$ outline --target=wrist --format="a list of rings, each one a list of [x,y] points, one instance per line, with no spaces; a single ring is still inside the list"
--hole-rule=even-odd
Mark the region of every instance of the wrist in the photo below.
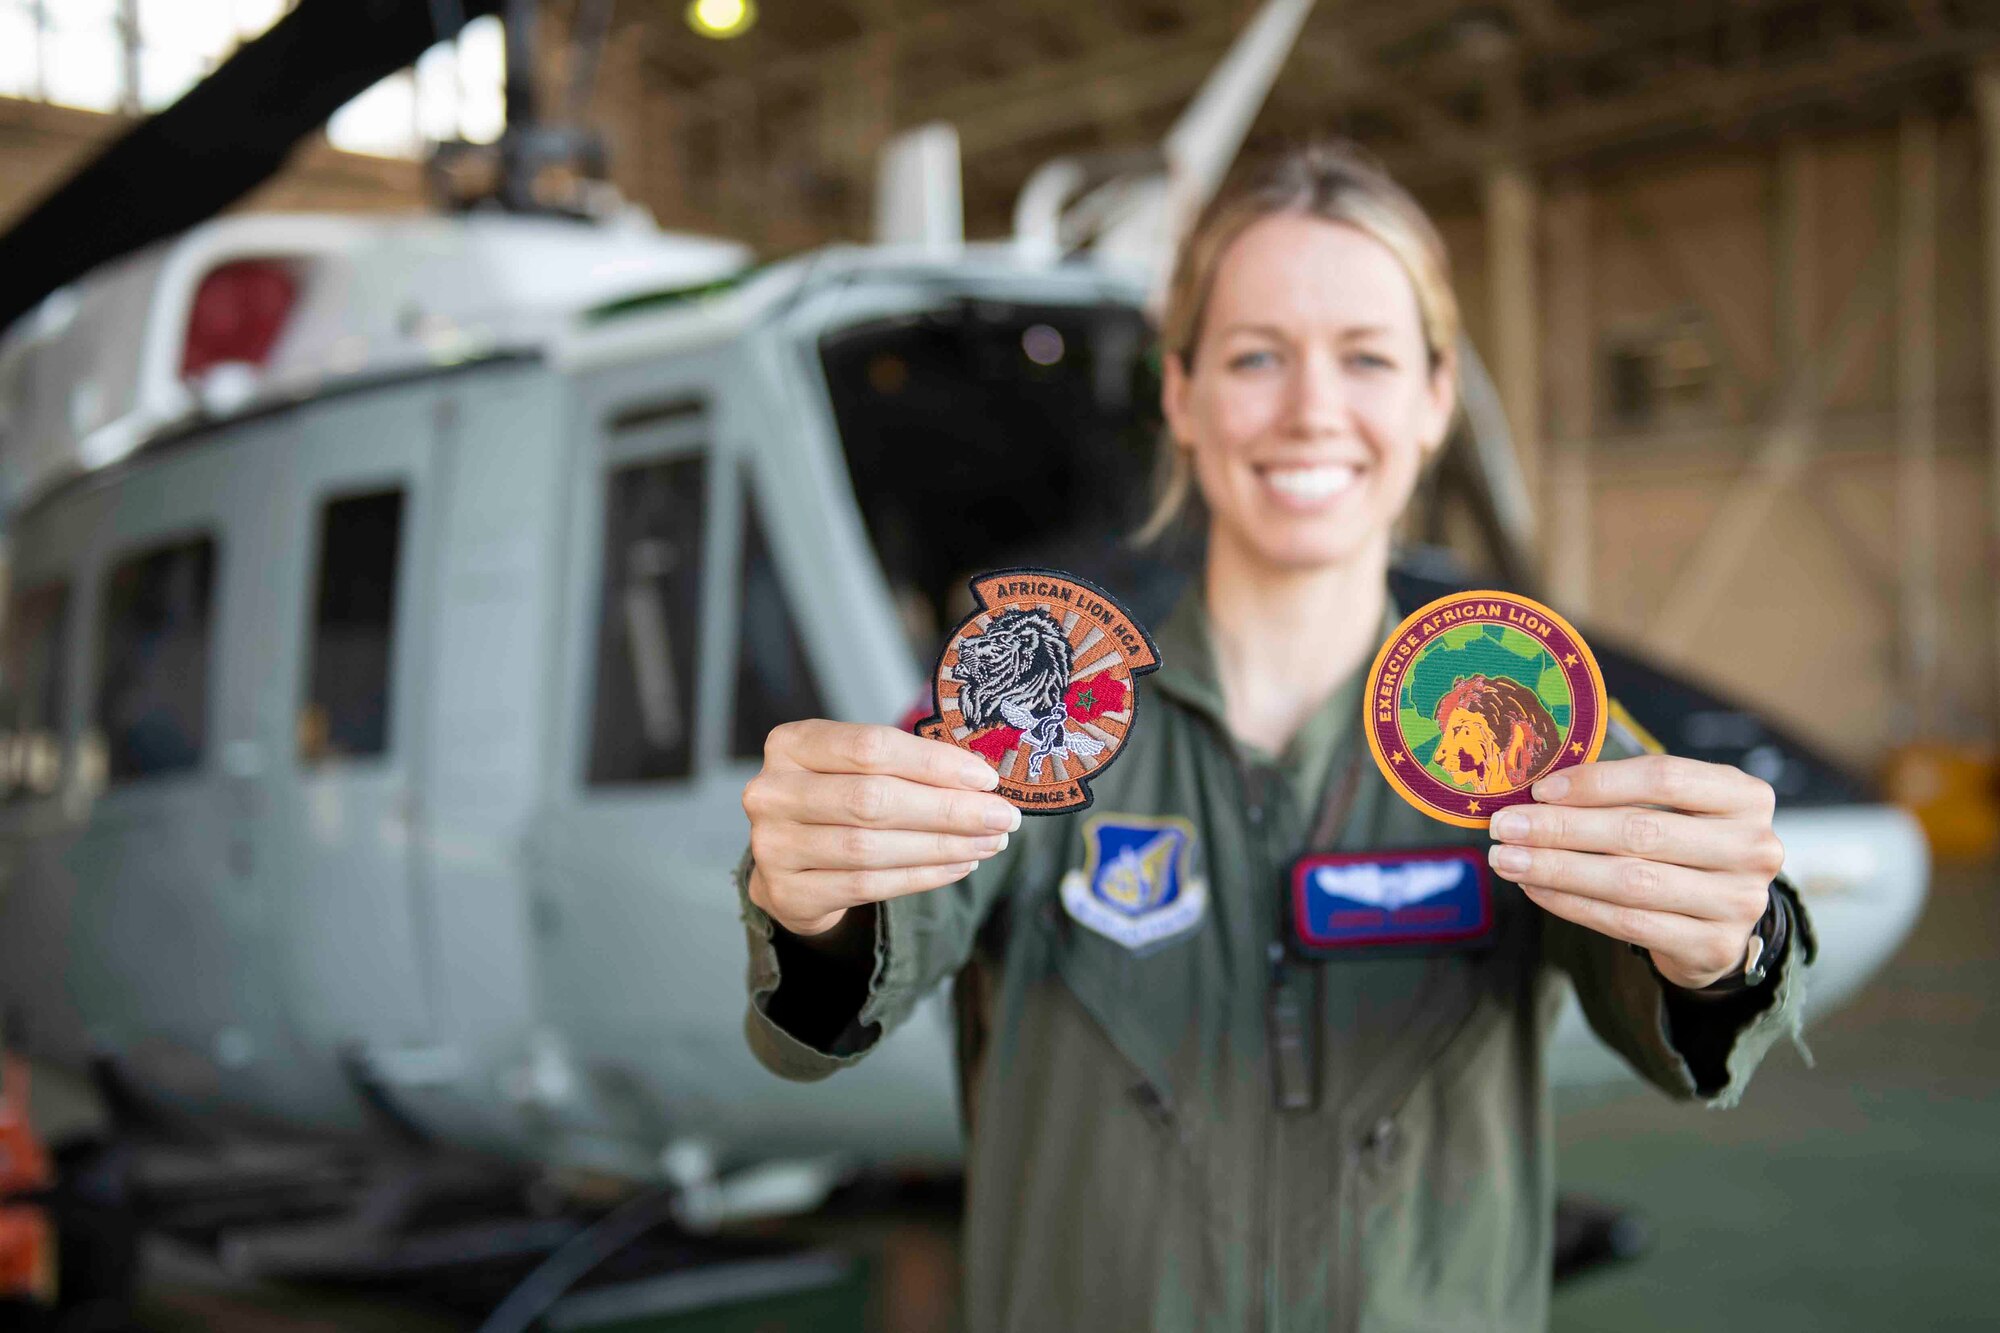
[[[1746,938],[1743,956],[1731,971],[1701,987],[1680,987],[1686,994],[1703,997],[1729,996],[1758,988],[1768,980],[1787,944],[1790,930],[1789,910],[1782,895],[1773,887],[1767,888],[1767,903],[1765,911]]]

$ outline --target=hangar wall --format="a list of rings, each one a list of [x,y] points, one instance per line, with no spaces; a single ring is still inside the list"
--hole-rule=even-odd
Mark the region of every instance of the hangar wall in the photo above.
[[[1990,743],[1996,732],[1994,518],[1979,124],[1964,109],[1881,127],[1734,145],[1715,143],[1538,183],[1535,294],[1540,324],[1537,415],[1527,443],[1551,593],[1596,623],[1789,722],[1851,762],[1871,768],[1894,746],[1918,737]],[[1468,323],[1490,356],[1503,332],[1492,299],[1492,236],[1482,209],[1448,197],[1430,200],[1450,247]],[[1911,143],[1933,142],[1934,225],[1914,237],[1903,197]],[[1934,646],[1927,665],[1909,637],[1926,581],[1912,581],[1911,562],[1928,569]],[[1798,368],[1819,372],[1819,392],[1787,397]],[[1909,374],[1921,357],[1930,359],[1928,413]]]

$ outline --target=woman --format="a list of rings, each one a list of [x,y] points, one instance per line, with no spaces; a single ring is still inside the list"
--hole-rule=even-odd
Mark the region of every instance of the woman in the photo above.
[[[1789,937],[1813,941],[1780,870],[1769,786],[1732,768],[1649,754],[1614,734],[1604,760],[1540,781],[1535,801],[1493,821],[1490,864],[1506,880],[1480,948],[1423,948],[1304,963],[1287,951],[1282,876],[1301,852],[1487,846],[1487,833],[1430,821],[1396,798],[1362,755],[1359,702],[1366,665],[1403,614],[1386,589],[1393,528],[1454,419],[1457,319],[1441,241],[1414,201],[1352,148],[1291,154],[1224,191],[1183,243],[1165,313],[1163,405],[1173,444],[1156,531],[1198,493],[1209,533],[1203,575],[1156,635],[1164,666],[1143,682],[1147,714],[1085,815],[1021,821],[975,756],[887,728],[816,721],[777,728],[744,799],[753,834],[739,879],[751,941],[749,1037],[763,1061],[788,1077],[815,1078],[862,1057],[934,985],[956,974],[968,1145],[967,1318],[971,1329],[1536,1328],[1544,1325],[1551,1274],[1551,1131],[1543,1058],[1561,974],[1568,974],[1599,1034],[1669,1094],[1730,1104],[1776,1033],[1794,1028],[1800,995]],[[1204,909],[1175,937],[1129,947],[1067,910],[1060,885],[1099,875],[1116,844],[1121,872]],[[1738,975],[1754,934],[1779,960],[1757,985]]]

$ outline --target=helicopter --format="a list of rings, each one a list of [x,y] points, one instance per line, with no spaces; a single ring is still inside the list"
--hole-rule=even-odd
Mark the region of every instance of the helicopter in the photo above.
[[[1166,239],[1222,179],[1311,4],[1268,0],[1156,151],[1111,162],[1058,160],[1023,186],[1012,237],[969,243],[958,226],[956,141],[947,125],[905,133],[884,154],[878,239],[763,264],[729,239],[661,232],[634,209],[538,212],[526,187],[503,191],[516,207],[416,218],[238,215],[200,221],[41,291],[0,342],[0,477],[11,582],[0,669],[0,1001],[35,1058],[85,1074],[130,1122],[259,1128],[410,1154],[434,1148],[675,1188],[685,1221],[715,1222],[810,1208],[861,1165],[950,1170],[960,1151],[949,1010],[934,998],[859,1067],[811,1087],[771,1078],[743,1042],[742,927],[728,877],[748,838],[740,799],[771,726],[801,716],[890,721],[908,712],[972,572],[1028,561],[1074,569],[1157,621],[1194,564],[1188,550],[1138,551],[1120,539],[1137,518],[1106,495],[1141,495],[1157,436],[1150,316]],[[1915,924],[1929,871],[1915,822],[1784,729],[1599,639],[1607,686],[1672,751],[1744,766],[1780,792],[1777,828],[1822,942],[1807,1005],[1819,1016],[1865,984]],[[1466,418],[1422,504],[1468,506],[1505,586],[1532,587],[1532,526],[1497,401],[1467,344]],[[1569,1002],[1550,1059],[1557,1085],[1588,1089],[1631,1078]],[[253,1272],[308,1269],[327,1249],[246,1227],[231,1254]],[[1461,565],[1419,544],[1393,575],[1406,605],[1467,584]],[[294,37],[238,56],[211,81],[243,83],[248,63],[307,46]]]

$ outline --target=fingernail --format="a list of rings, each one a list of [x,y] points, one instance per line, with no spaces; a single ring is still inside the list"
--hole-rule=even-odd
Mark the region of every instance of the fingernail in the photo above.
[[[1010,832],[1020,826],[1021,812],[1018,808],[1008,804],[1000,804],[988,807],[984,819],[986,826],[992,829]]]
[[[1517,873],[1527,870],[1531,860],[1529,852],[1522,848],[1510,846],[1495,846],[1489,854],[1491,863],[1495,869],[1505,873]]]
[[[1559,800],[1568,793],[1570,781],[1566,775],[1556,774],[1542,779],[1533,785],[1532,793],[1537,801],[1552,801]]]
[[[982,845],[987,851],[995,853],[1006,848],[1009,841],[1009,834],[1002,833],[982,840]]]
[[[1496,813],[1491,820],[1491,830],[1494,836],[1502,838],[1516,838],[1525,836],[1529,832],[1530,822],[1529,817],[1521,810],[1509,808]]]
[[[975,761],[965,766],[961,780],[967,785],[982,790],[994,790],[999,784],[999,775],[997,771],[983,762]]]

